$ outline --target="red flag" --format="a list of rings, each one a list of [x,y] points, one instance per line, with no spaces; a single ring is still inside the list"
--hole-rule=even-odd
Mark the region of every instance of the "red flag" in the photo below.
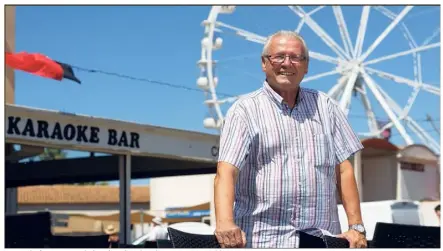
[[[15,53],[6,52],[6,63],[9,67],[20,70],[43,77],[49,78],[61,81],[64,78],[70,79],[76,82],[81,83],[73,74],[72,67],[66,64],[60,63],[51,59],[43,54],[35,53],[29,53],[25,52]]]

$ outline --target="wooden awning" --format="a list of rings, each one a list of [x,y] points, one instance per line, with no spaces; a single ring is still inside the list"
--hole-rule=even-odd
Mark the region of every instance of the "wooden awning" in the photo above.
[[[132,214],[131,212],[131,224],[140,224],[141,222],[146,223],[151,223],[153,218],[156,217],[146,213],[137,212],[133,212]],[[120,220],[120,213],[114,213],[116,214],[106,215],[100,215],[94,216],[78,214],[76,215],[70,215],[73,216],[82,217],[96,220],[105,221],[110,221],[119,222]]]

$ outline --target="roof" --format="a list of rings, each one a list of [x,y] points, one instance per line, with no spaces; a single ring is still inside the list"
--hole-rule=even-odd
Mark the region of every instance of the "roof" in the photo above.
[[[18,204],[85,204],[110,203],[119,203],[119,186],[83,185],[51,185],[49,186],[34,186],[20,187],[17,189],[18,197]],[[149,186],[131,186],[131,203],[148,203],[150,200],[150,190]]]
[[[367,138],[365,139],[361,139],[361,141],[364,147],[367,148],[372,148],[377,149],[394,151],[398,151],[399,149],[398,147],[387,140],[378,138]]]

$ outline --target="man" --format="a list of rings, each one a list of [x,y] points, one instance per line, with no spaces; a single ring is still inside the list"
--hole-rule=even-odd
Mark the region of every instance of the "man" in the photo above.
[[[104,231],[109,237],[108,238],[108,244],[109,244],[108,248],[118,248],[119,240],[119,233],[115,227],[113,226],[115,225],[109,224]]]
[[[269,37],[263,49],[262,58],[262,68],[266,75],[266,80],[262,88],[238,100],[227,112],[220,138],[219,159],[214,187],[216,222],[215,234],[222,247],[282,248],[291,248],[298,247],[298,230],[317,236],[329,232],[335,235],[340,234],[336,192],[338,187],[348,219],[350,230],[339,236],[349,240],[351,247],[367,247],[361,214],[359,198],[352,166],[347,159],[363,147],[350,126],[344,114],[335,102],[323,93],[313,90],[300,87],[300,83],[308,70],[309,54],[305,42],[298,34],[288,31],[281,31]]]
[[[149,234],[149,236],[147,239],[148,241],[152,241],[163,240],[168,239],[168,233],[165,227],[162,226],[162,219],[159,217],[155,217],[152,221],[154,227]]]

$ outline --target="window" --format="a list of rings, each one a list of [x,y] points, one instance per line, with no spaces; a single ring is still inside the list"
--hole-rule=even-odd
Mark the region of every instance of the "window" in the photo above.
[[[400,162],[400,169],[402,170],[406,170],[420,172],[424,172],[424,166],[423,164],[413,163],[404,162]]]

